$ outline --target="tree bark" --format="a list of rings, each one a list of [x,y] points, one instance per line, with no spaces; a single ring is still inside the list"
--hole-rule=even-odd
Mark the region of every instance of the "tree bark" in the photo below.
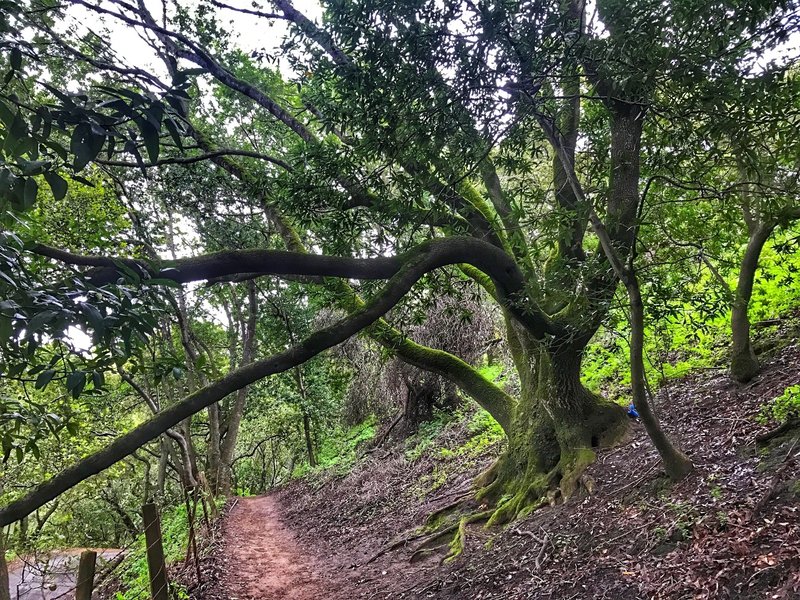
[[[755,277],[761,252],[766,242],[774,228],[764,224],[759,224],[752,227],[746,248],[740,264],[739,275],[731,315],[731,327],[732,339],[730,369],[730,376],[739,383],[745,383],[751,380],[759,372],[760,366],[752,346],[750,332],[749,305],[752,295]]]
[[[227,419],[226,426],[226,434],[221,446],[219,488],[220,493],[226,496],[231,495],[233,461],[241,422],[245,411],[249,386],[237,391],[234,402]],[[251,280],[247,283],[248,297],[248,315],[247,322],[240,325],[243,333],[241,367],[252,363],[255,353],[256,329],[258,306],[255,283]]]
[[[302,412],[302,421],[303,431],[309,464],[312,468],[317,466],[317,462],[312,439],[310,417],[307,412]]]
[[[11,600],[10,585],[8,565],[6,558],[6,535],[2,528],[0,528],[0,600]]]
[[[168,464],[168,460],[169,452],[167,447],[168,443],[162,435],[160,446],[161,451],[159,457],[157,476],[157,489],[158,505],[164,506],[166,482],[166,475]],[[145,496],[144,503],[150,502],[150,499]]]
[[[678,450],[664,432],[650,406],[646,384],[644,364],[644,308],[639,283],[634,264],[636,257],[636,214],[640,207],[638,184],[640,173],[640,142],[644,112],[640,106],[614,104],[616,110],[612,111],[611,123],[612,139],[612,174],[610,179],[615,185],[615,195],[609,201],[609,212],[613,205],[618,205],[614,212],[616,216],[610,222],[610,230],[601,222],[594,211],[590,211],[590,222],[600,242],[601,248],[616,278],[624,284],[629,300],[631,336],[630,345],[630,366],[633,401],[639,412],[648,434],[660,454],[668,476],[676,481],[686,476],[693,468],[689,459]]]
[[[207,408],[209,432],[206,455],[207,461],[207,469],[206,467],[207,478],[211,492],[215,496],[221,492],[220,487],[220,481],[222,472],[221,445],[220,410],[219,404],[213,404]]]
[[[595,459],[595,449],[612,445],[627,431],[628,421],[623,408],[590,392],[580,383],[580,371],[585,341],[568,338],[544,342],[533,339],[525,332],[516,331],[512,354],[520,376],[520,398],[513,418],[507,453],[477,482],[484,488],[478,494],[479,500],[498,505],[489,523],[501,523],[509,521],[546,501],[566,500],[578,490],[583,470]]]
[[[629,295],[631,336],[630,345],[630,363],[633,401],[648,434],[662,458],[667,475],[674,481],[680,481],[694,469],[690,460],[676,448],[664,432],[650,404],[646,384],[643,353],[644,349],[644,310],[639,283],[635,271],[630,267],[625,274],[624,282]]]

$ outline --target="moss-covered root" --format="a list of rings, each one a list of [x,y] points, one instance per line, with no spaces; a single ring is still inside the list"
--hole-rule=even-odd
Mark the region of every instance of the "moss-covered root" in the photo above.
[[[460,555],[463,551],[466,539],[466,526],[470,524],[488,520],[494,512],[493,509],[469,514],[461,517],[456,521],[433,532],[420,543],[414,550],[409,561],[413,563],[429,555],[438,552],[446,547],[450,550],[443,560],[451,560]]]
[[[594,462],[596,456],[594,451],[589,448],[578,448],[562,457],[561,461],[558,467],[562,475],[559,486],[561,497],[565,500],[571,497],[578,489],[584,472],[588,466]]]
[[[449,552],[442,562],[449,562],[455,559],[463,553],[466,542],[466,526],[473,523],[487,521],[493,514],[493,509],[480,512],[465,516],[460,519],[453,538],[449,545]]]
[[[426,518],[425,527],[426,531],[436,531],[447,520],[449,516],[474,502],[474,498],[472,492],[467,492],[460,496],[452,502],[433,512]]]
[[[550,472],[529,474],[522,481],[518,478],[511,479],[499,477],[478,492],[477,498],[479,502],[486,502],[496,505],[488,522],[489,526],[508,523],[517,518],[524,517],[545,505],[554,505],[560,501],[565,501],[575,494],[583,483],[585,470],[595,459],[595,452],[589,448],[579,448],[564,454],[558,464]]]

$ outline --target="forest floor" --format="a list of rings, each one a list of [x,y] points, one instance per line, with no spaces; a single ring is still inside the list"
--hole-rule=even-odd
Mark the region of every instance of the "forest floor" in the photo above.
[[[210,562],[216,584],[206,586],[193,597],[250,600],[325,598],[333,600],[439,598],[478,599],[748,599],[800,599],[800,435],[797,431],[760,450],[754,436],[767,430],[756,418],[765,402],[781,394],[786,387],[800,383],[800,345],[795,342],[775,353],[757,379],[744,387],[731,383],[723,369],[707,370],[670,383],[659,391],[654,403],[667,430],[693,459],[697,471],[677,485],[670,485],[661,472],[658,457],[640,424],[634,422],[630,439],[618,447],[601,452],[587,473],[594,481],[594,494],[570,499],[566,504],[542,509],[505,527],[468,526],[464,554],[444,563],[447,547],[412,563],[413,541],[388,549],[423,524],[427,515],[469,492],[473,477],[492,462],[503,448],[499,442],[482,447],[477,454],[464,451],[472,437],[464,420],[444,428],[420,453],[401,444],[373,452],[345,474],[327,473],[295,482],[263,498],[239,499],[224,521],[223,549]]]

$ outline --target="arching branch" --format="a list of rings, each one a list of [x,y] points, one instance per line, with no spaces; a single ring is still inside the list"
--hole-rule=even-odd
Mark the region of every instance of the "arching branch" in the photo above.
[[[222,156],[241,156],[265,161],[276,165],[289,172],[293,170],[291,165],[279,158],[261,153],[243,150],[233,149],[221,149],[193,156],[172,157],[161,159],[153,163],[145,163],[141,164],[134,162],[114,160],[97,159],[94,161],[101,165],[108,166],[139,168],[150,168],[165,165],[175,164],[186,165],[213,159]]]
[[[462,263],[469,264],[489,275],[494,282],[502,304],[537,338],[550,334],[564,333],[527,298],[523,275],[513,259],[493,244],[470,237],[455,237],[429,240],[401,255],[365,259],[319,255],[306,253],[259,249],[217,252],[195,257],[164,261],[156,267],[142,261],[98,256],[85,256],[42,245],[37,246],[32,250],[37,254],[74,266],[93,267],[86,275],[93,285],[101,285],[115,282],[124,275],[124,267],[157,279],[167,279],[181,284],[238,275],[245,273],[254,276],[276,275],[281,276],[322,276],[355,279],[378,280],[391,278],[420,256],[429,256],[431,270],[445,265]]]
[[[372,324],[398,303],[418,280],[429,271],[443,266],[467,262],[493,273],[498,284],[505,288],[513,283],[514,275],[509,267],[513,261],[488,243],[470,239],[432,240],[409,253],[380,293],[365,305],[337,323],[314,333],[298,344],[283,352],[255,362],[236,370],[219,380],[206,386],[156,415],[144,423],[118,438],[102,450],[83,459],[71,467],[33,489],[29,494],[0,509],[0,527],[17,521],[79,483],[109,467],[187,418],[228,395],[267,376],[285,371],[312,358],[324,350],[340,343]]]

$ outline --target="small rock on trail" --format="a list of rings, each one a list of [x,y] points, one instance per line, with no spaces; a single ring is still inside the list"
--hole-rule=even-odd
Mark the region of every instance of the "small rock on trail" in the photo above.
[[[249,498],[240,498],[228,515],[224,529],[226,542],[226,563],[224,578],[229,598],[239,600],[310,600],[326,597],[325,587],[312,559],[302,553],[290,530],[281,523],[282,508],[273,495]]]

